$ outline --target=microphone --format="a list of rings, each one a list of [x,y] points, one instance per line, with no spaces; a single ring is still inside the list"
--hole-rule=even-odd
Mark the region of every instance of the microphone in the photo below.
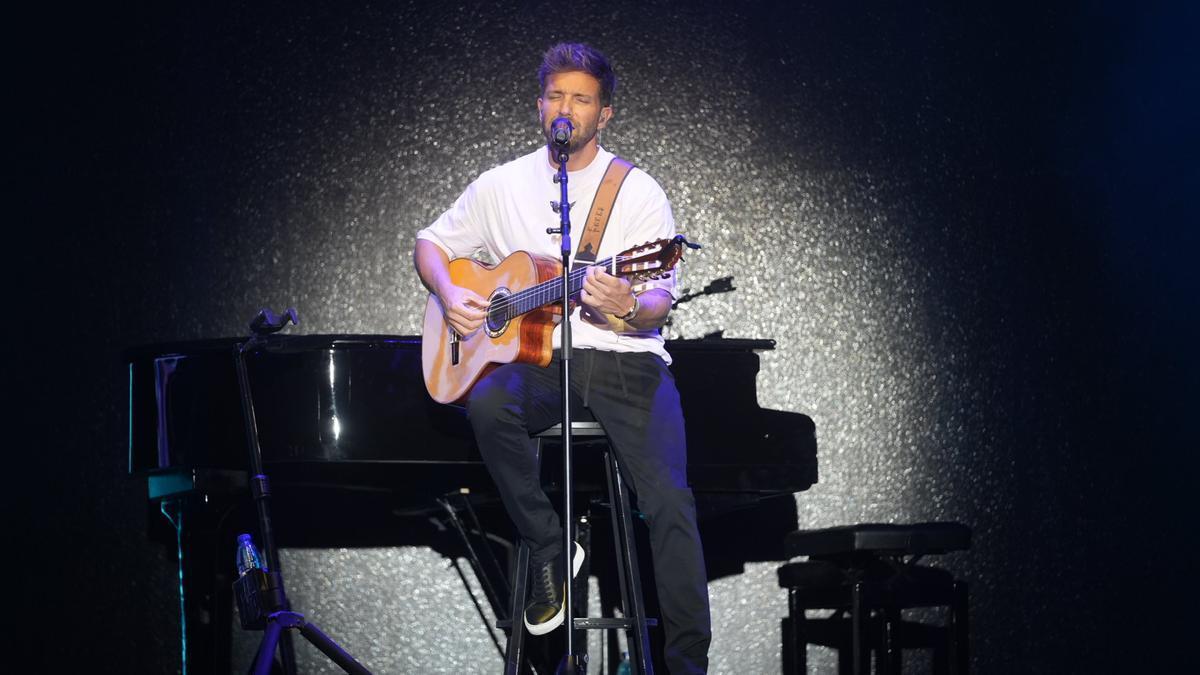
[[[551,129],[551,136],[552,144],[557,147],[565,149],[569,144],[573,131],[573,126],[567,117],[558,117],[552,122]]]

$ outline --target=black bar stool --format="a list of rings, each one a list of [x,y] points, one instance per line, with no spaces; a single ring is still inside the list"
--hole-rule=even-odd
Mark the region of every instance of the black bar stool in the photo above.
[[[609,445],[607,437],[601,425],[594,421],[571,421],[573,448],[603,447],[607,486],[620,589],[623,618],[591,617],[574,617],[574,608],[568,608],[574,630],[607,630],[618,629],[626,631],[633,673],[653,674],[649,646],[648,626],[657,625],[657,620],[646,616],[633,529],[632,511],[628,489],[621,475],[619,461]],[[499,621],[496,626],[509,630],[505,658],[505,675],[518,675],[525,660],[525,631],[522,617],[527,596],[530,561],[530,552],[523,539],[518,547],[513,577],[509,619]],[[539,458],[546,443],[555,444],[561,437],[561,423],[532,436],[537,439]],[[574,486],[563,486],[564,491]]]
[[[935,672],[963,675],[968,671],[968,597],[967,584],[946,571],[916,564],[923,556],[969,549],[971,529],[959,523],[934,522],[907,525],[867,524],[791,532],[784,541],[787,557],[808,556],[810,560],[787,563],[778,569],[779,584],[789,592],[789,616],[783,620],[783,667],[785,675],[797,675],[807,671],[806,646],[810,643],[838,648],[839,672],[866,675],[871,671],[870,647],[876,648],[876,672],[900,675],[903,648],[933,647]],[[903,619],[902,610],[917,607],[947,607],[949,616],[942,627]],[[828,619],[807,619],[807,609],[837,609]]]

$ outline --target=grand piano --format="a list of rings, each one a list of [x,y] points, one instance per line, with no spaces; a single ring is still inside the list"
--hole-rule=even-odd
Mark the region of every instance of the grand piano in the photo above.
[[[512,537],[462,409],[433,402],[423,386],[419,337],[374,335],[272,335],[259,342],[246,356],[265,470],[271,481],[273,523],[279,547],[429,546],[455,560],[466,547],[444,524],[448,494],[475,510],[481,526]],[[125,351],[129,380],[129,472],[148,483],[147,534],[179,551],[184,584],[187,662],[193,672],[230,671],[232,554],[237,531],[254,531],[254,510],[248,492],[248,452],[234,359],[238,338],[140,346]],[[782,537],[797,526],[794,495],[817,481],[815,426],[806,415],[760,408],[755,395],[760,351],[773,349],[773,340],[717,339],[667,341],[685,415],[689,457],[688,474],[697,502],[710,579],[740,573],[746,562],[783,559]],[[577,489],[582,503],[603,492],[599,462],[578,451]],[[604,556],[598,556],[591,571],[605,583]],[[545,476],[552,489],[559,473],[548,465]],[[648,609],[655,610],[652,590],[648,590]]]

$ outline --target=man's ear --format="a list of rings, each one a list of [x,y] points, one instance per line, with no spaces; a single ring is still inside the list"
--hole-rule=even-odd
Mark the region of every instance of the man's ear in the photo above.
[[[604,129],[614,113],[612,106],[606,106],[601,109],[599,119],[597,126],[598,129]]]

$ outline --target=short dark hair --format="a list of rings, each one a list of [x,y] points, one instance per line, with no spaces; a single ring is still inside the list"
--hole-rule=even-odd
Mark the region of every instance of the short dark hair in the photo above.
[[[606,56],[598,50],[588,45],[579,43],[559,43],[549,48],[544,54],[542,63],[538,71],[538,77],[542,92],[544,93],[547,79],[550,75],[566,72],[579,71],[584,72],[596,78],[600,84],[600,98],[602,106],[611,106],[613,96],[617,83],[615,74]]]

